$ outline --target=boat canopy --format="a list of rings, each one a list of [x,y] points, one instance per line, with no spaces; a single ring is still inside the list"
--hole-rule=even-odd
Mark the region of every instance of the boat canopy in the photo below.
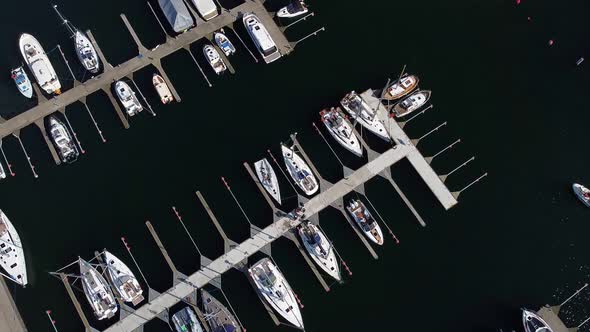
[[[194,21],[188,10],[186,6],[182,0],[157,0],[164,14],[175,32],[182,32],[188,29],[194,25]]]

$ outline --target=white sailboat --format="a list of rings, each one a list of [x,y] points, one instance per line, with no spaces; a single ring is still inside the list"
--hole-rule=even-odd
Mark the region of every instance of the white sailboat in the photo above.
[[[54,93],[57,94],[61,94],[61,84],[53,67],[42,46],[32,35],[26,33],[22,33],[19,39],[19,48],[24,59],[30,70],[33,74],[38,84],[46,93],[50,94]]]
[[[382,139],[386,141],[390,141],[390,138],[383,123],[379,121],[374,111],[365,100],[354,91],[352,91],[341,100],[341,105],[351,116],[356,122],[360,123],[363,127]]]
[[[15,228],[3,211],[0,209],[0,265],[13,280],[23,286],[26,286],[28,282],[24,252],[20,238]]]
[[[219,75],[224,72],[227,68],[227,67],[223,60],[220,56],[216,49],[211,45],[205,45],[203,48],[203,53],[214,71],[217,75]]]
[[[173,101],[174,99],[170,90],[164,79],[159,75],[155,73],[153,75],[152,82],[163,104],[167,104]]]
[[[368,238],[375,243],[379,245],[383,245],[384,239],[382,231],[380,227],[376,221],[372,216],[369,211],[365,206],[364,203],[359,200],[352,200],[346,208],[357,224]]]
[[[123,301],[130,302],[134,305],[139,304],[144,298],[142,295],[143,291],[133,272],[119,259],[111,253],[106,250],[103,253],[107,275],[115,291]]]
[[[574,192],[580,201],[584,203],[587,207],[590,207],[590,189],[589,189],[584,186],[580,184],[575,183],[571,186]]]
[[[281,198],[278,180],[274,171],[274,170],[266,158],[264,158],[254,163],[256,173],[258,178],[260,182],[268,193],[281,205]]]
[[[238,323],[234,315],[218,300],[205,290],[201,289],[201,294],[203,307],[207,323],[211,328],[211,332],[242,332],[242,327]]]
[[[281,145],[282,153],[287,170],[294,181],[304,192],[308,196],[312,195],[318,191],[319,187],[318,183],[310,168],[300,156],[296,154],[292,148]]]
[[[322,121],[332,136],[338,143],[351,152],[360,157],[363,155],[363,150],[358,138],[353,131],[352,126],[342,115],[340,109],[331,108],[330,110],[325,109],[320,112],[320,116]]]
[[[81,30],[77,28],[62,15],[57,9],[57,5],[52,5],[55,11],[66,27],[70,33],[74,40],[74,44],[77,56],[80,62],[85,69],[93,73],[97,73],[100,67],[100,64],[97,52],[87,36]]]
[[[143,110],[142,106],[135,94],[135,93],[128,84],[122,81],[117,81],[115,84],[116,93],[120,101],[126,110],[126,111],[129,116],[133,116]]]
[[[101,320],[113,317],[118,309],[114,296],[106,281],[103,277],[91,264],[80,258],[79,259],[79,265],[83,289],[87,299],[92,308],[97,319]]]
[[[301,314],[293,291],[285,278],[282,274],[269,258],[263,258],[247,270],[258,291],[267,303],[285,319],[296,327],[302,329],[304,328]]]
[[[338,281],[342,280],[339,265],[333,247],[324,234],[317,226],[308,221],[301,224],[298,230],[298,232],[307,251],[311,257],[320,268],[333,278]]]
[[[6,173],[3,165],[1,161],[0,162],[0,179],[5,179],[6,177]]]

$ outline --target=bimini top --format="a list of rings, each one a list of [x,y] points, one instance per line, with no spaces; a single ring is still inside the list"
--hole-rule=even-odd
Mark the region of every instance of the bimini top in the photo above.
[[[182,32],[190,28],[194,25],[194,21],[188,10],[186,6],[182,0],[157,0],[163,12],[170,24],[172,28],[175,32]]]

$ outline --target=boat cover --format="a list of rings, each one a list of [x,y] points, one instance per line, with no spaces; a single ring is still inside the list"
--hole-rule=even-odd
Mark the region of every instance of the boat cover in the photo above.
[[[157,0],[164,14],[175,32],[181,32],[188,29],[194,25],[194,21],[188,10],[186,6],[182,0]]]

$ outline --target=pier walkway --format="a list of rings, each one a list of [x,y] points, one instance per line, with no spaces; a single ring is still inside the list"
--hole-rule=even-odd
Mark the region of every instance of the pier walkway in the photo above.
[[[14,301],[4,280],[1,276],[0,278],[0,331],[21,332],[26,332],[27,330]]]

